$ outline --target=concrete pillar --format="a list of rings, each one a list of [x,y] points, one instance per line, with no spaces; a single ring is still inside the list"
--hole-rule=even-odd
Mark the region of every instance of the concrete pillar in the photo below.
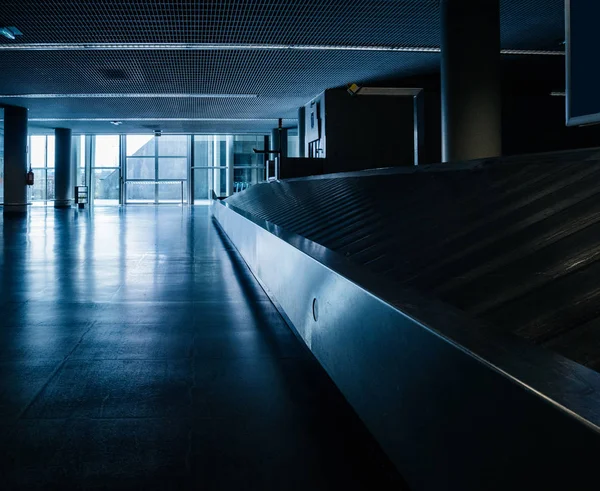
[[[298,109],[298,126],[299,148],[299,152],[298,156],[302,158],[306,157],[305,144],[306,135],[305,120],[305,110],[304,105]]]
[[[28,112],[27,108],[12,106],[4,106],[4,205],[3,210],[5,214],[27,212],[27,194],[26,175],[28,171],[27,160],[28,130]]]
[[[54,204],[55,208],[70,208],[73,202],[73,192],[72,185],[73,181],[72,170],[72,130],[64,128],[55,128],[55,202]]]
[[[442,100],[442,158],[444,162],[465,160],[497,156],[501,155],[501,115],[500,26],[499,0],[490,0],[475,2],[468,0],[441,0],[442,37],[441,62]]]

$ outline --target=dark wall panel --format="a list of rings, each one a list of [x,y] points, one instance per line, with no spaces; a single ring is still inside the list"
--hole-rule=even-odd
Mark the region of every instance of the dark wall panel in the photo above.
[[[567,127],[564,120],[565,102],[565,97],[554,97],[549,94],[533,95],[520,95],[506,94],[503,103],[503,150],[505,155],[514,155],[526,153],[544,152],[600,146],[600,126],[576,127]]]
[[[411,166],[414,162],[414,129],[413,120],[414,102],[412,97],[351,96],[344,90],[327,90],[325,94],[325,130],[327,141],[326,147],[327,155],[326,172],[338,172],[382,167]]]

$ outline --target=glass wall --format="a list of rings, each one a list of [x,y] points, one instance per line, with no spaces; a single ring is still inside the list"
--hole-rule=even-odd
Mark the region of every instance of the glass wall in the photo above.
[[[54,173],[54,163],[55,153],[54,144],[55,140],[53,135],[35,135],[29,137],[28,166],[33,170],[35,178],[33,187],[30,188],[30,199],[35,204],[42,204],[55,199]]]
[[[89,185],[91,202],[97,205],[117,205],[121,203],[187,203],[189,194],[197,204],[212,198],[213,193],[221,198],[243,190],[251,185],[264,181],[265,175],[264,155],[254,153],[253,149],[264,149],[264,135],[165,135],[158,137],[151,135],[115,135],[81,135],[73,137],[73,158],[74,186]],[[40,205],[54,201],[54,135],[31,135],[29,139],[28,159],[35,174],[35,184],[30,191],[30,198]],[[4,178],[0,168],[0,184]]]
[[[74,186],[86,186],[86,161],[87,139],[83,134],[79,136],[73,137],[73,165],[75,173],[75,179]]]
[[[126,135],[126,174],[125,191],[126,203],[182,203],[187,202],[187,187],[189,160],[189,145],[190,137],[186,135],[166,135],[158,137],[151,135]]]
[[[253,149],[264,150],[264,135],[194,135],[193,140],[194,154],[193,169],[194,183],[193,187],[195,204],[212,198],[213,191],[217,197],[225,197],[233,193],[241,191],[256,183],[263,182],[265,178],[265,158],[263,154],[255,154]]]
[[[264,150],[264,137],[261,135],[237,135],[233,137],[234,167],[234,192],[239,192],[254,184],[264,181],[265,177],[265,158],[263,154],[255,154],[252,149]]]
[[[211,199],[213,193],[219,197],[227,195],[227,141],[226,136],[220,135],[196,135],[193,137],[194,159],[193,165],[194,187],[193,191],[195,203],[199,203],[203,201]]]
[[[46,205],[51,203],[55,198],[55,139],[54,135],[33,135],[28,138],[28,166],[34,171],[34,185],[28,189],[29,199],[36,205]],[[73,137],[73,164],[77,170],[75,185],[84,185],[85,177],[85,140],[83,136]]]
[[[288,157],[299,157],[299,138],[297,129],[288,129]]]

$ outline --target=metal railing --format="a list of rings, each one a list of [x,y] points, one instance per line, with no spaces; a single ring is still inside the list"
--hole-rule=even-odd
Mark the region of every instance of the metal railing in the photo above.
[[[124,185],[125,203],[130,203],[132,200],[128,198],[127,191],[127,186],[132,183],[139,185],[143,185],[154,186],[165,184],[179,184],[181,188],[181,197],[180,201],[182,205],[185,203],[185,186],[186,180],[140,180],[130,179],[124,181]],[[161,202],[156,196],[153,200],[142,200],[145,202]]]

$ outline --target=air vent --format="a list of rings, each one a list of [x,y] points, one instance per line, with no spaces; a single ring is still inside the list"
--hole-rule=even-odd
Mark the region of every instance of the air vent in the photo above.
[[[109,80],[126,80],[129,78],[125,70],[121,69],[108,68],[104,68],[99,70],[100,74],[105,78]]]

